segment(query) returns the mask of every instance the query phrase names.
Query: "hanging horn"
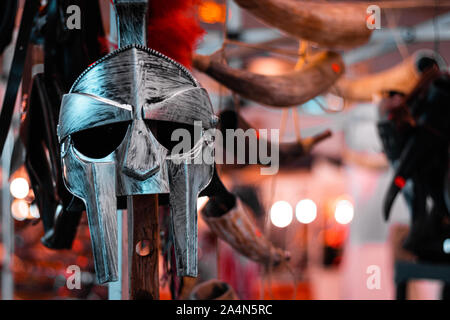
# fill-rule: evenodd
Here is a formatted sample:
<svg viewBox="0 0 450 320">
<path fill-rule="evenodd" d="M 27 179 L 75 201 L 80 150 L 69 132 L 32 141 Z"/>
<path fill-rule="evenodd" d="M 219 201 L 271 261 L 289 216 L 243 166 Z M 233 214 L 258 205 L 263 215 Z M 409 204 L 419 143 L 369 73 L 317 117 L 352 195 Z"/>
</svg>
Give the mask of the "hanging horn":
<svg viewBox="0 0 450 320">
<path fill-rule="evenodd" d="M 200 284 L 195 287 L 190 294 L 189 297 L 190 300 L 239 300 L 238 296 L 232 287 L 228 283 L 215 279 L 211 279 Z"/>
<path fill-rule="evenodd" d="M 342 58 L 338 53 L 329 51 L 316 54 L 310 58 L 309 63 L 306 67 L 301 70 L 291 72 L 281 75 L 261 75 L 238 69 L 234 69 L 225 64 L 219 62 L 211 56 L 194 55 L 193 62 L 195 68 L 207 74 L 231 90 L 246 98 L 266 105 L 280 107 L 290 107 L 304 103 L 328 90 L 344 72 L 345 67 Z"/>
<path fill-rule="evenodd" d="M 214 234 L 221 239 L 226 242 L 237 251 L 251 260 L 267 265 L 268 264 L 276 265 L 290 258 L 289 253 L 274 247 L 262 234 L 257 228 L 246 213 L 245 208 L 241 200 L 232 193 L 229 192 L 223 184 L 215 169 L 211 182 L 200 194 L 200 196 L 207 196 L 209 199 L 205 206 L 201 209 L 201 214 L 204 220 Z"/>
<path fill-rule="evenodd" d="M 265 149 L 268 153 L 267 156 L 271 158 L 273 150 L 272 147 L 272 142 L 257 135 L 257 131 L 241 117 L 238 113 L 233 110 L 224 110 L 219 116 L 219 121 L 220 129 L 224 138 L 223 141 L 223 163 L 228 167 L 240 167 L 239 165 L 235 165 L 235 163 L 239 163 L 236 158 L 232 165 L 226 161 L 227 151 L 242 158 L 240 162 L 244 162 L 241 166 L 249 165 L 251 156 L 257 157 L 257 164 L 268 165 L 260 158 L 260 153 L 258 149 L 262 145 L 266 145 Z M 326 130 L 314 136 L 313 136 L 302 139 L 300 141 L 289 143 L 281 143 L 275 151 L 279 151 L 279 163 L 281 166 L 290 164 L 297 159 L 309 154 L 315 145 L 332 136 L 332 132 L 330 130 Z M 228 150 L 227 145 L 227 139 L 226 130 L 231 129 L 235 130 L 242 129 L 245 133 L 250 129 L 255 131 L 255 139 L 259 139 L 258 143 L 250 143 L 250 139 L 245 139 L 245 154 L 239 154 L 237 148 L 237 144 L 233 144 L 234 150 Z"/>
<path fill-rule="evenodd" d="M 318 44 L 318 45 L 330 48 L 342 47 L 349 48 L 365 44 L 370 38 L 372 31 L 367 26 L 366 21 L 368 4 L 357 4 L 352 2 L 326 3 L 318 3 L 302 1 L 286 0 L 234 0 L 238 5 L 247 10 L 265 23 L 299 39 L 304 39 Z"/>
<path fill-rule="evenodd" d="M 374 94 L 377 94 L 388 91 L 395 91 L 407 94 L 416 86 L 424 71 L 433 65 L 437 65 L 439 69 L 443 69 L 447 66 L 441 56 L 430 50 L 420 50 L 409 57 L 399 64 L 387 70 L 355 79 L 342 78 L 338 80 L 335 87 L 332 92 L 348 100 L 361 101 L 371 101 Z"/>
<path fill-rule="evenodd" d="M 278 248 L 275 248 L 254 225 L 250 218 L 246 213 L 244 205 L 239 198 L 236 197 L 236 203 L 234 207 L 226 213 L 219 216 L 214 208 L 221 207 L 220 198 L 210 198 L 205 206 L 201 211 L 202 216 L 204 220 L 209 227 L 211 231 L 241 254 L 254 261 L 266 265 L 277 265 L 282 262 L 290 259 L 290 254 Z"/>
</svg>

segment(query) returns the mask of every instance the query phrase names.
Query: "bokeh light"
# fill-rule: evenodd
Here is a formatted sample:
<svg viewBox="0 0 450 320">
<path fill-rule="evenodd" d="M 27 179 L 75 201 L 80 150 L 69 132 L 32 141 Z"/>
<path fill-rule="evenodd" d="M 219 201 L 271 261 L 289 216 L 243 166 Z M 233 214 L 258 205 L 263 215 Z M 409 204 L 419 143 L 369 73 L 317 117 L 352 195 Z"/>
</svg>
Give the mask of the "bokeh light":
<svg viewBox="0 0 450 320">
<path fill-rule="evenodd" d="M 299 201 L 296 206 L 296 217 L 299 222 L 304 224 L 308 224 L 312 222 L 316 219 L 317 215 L 317 207 L 314 201 L 310 199 L 304 199 L 300 201 Z"/>
<path fill-rule="evenodd" d="M 14 179 L 13 179 L 10 185 L 10 191 L 13 197 L 17 198 L 18 199 L 23 199 L 28 195 L 29 191 L 29 185 L 27 180 L 23 178 L 16 178 Z"/>
<path fill-rule="evenodd" d="M 353 219 L 354 215 L 354 208 L 352 203 L 348 200 L 339 200 L 336 204 L 336 208 L 334 213 L 336 221 L 341 224 L 346 224 L 350 223 Z"/>
<path fill-rule="evenodd" d="M 272 224 L 276 226 L 276 227 L 283 228 L 287 227 L 292 221 L 293 217 L 293 209 L 291 205 L 287 202 L 285 201 L 276 201 L 272 206 L 270 212 L 270 217 Z"/>
<path fill-rule="evenodd" d="M 204 206 L 205 206 L 209 199 L 209 197 L 205 196 L 201 197 L 200 196 L 197 200 L 197 211 L 198 211 L 202 210 Z"/>
<path fill-rule="evenodd" d="M 210 24 L 220 23 L 224 23 L 226 19 L 226 6 L 223 4 L 219 4 L 213 1 L 203 1 L 199 8 L 199 17 L 202 22 Z"/>
<path fill-rule="evenodd" d="M 11 207 L 11 213 L 14 219 L 19 220 L 17 221 L 22 221 L 28 218 L 29 212 L 29 205 L 27 201 L 20 199 L 16 199 L 12 202 Z"/>
</svg>

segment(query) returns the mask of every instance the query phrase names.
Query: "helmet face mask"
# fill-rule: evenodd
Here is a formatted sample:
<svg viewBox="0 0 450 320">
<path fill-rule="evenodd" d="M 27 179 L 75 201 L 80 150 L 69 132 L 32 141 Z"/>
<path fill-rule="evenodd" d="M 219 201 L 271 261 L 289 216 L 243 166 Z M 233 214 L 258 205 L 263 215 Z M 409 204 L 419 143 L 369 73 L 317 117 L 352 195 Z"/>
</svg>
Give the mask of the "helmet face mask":
<svg viewBox="0 0 450 320">
<path fill-rule="evenodd" d="M 77 80 L 69 93 L 63 97 L 58 128 L 58 135 L 60 143 L 64 182 L 71 193 L 83 200 L 86 206 L 96 269 L 97 278 L 100 283 L 117 280 L 118 261 L 117 224 L 117 196 L 169 193 L 169 203 L 172 219 L 178 276 L 197 276 L 197 212 L 196 205 L 199 192 L 207 186 L 213 174 L 213 163 L 205 163 L 201 157 L 205 154 L 213 154 L 213 144 L 204 131 L 213 128 L 215 118 L 207 92 L 203 89 L 184 67 L 159 53 L 138 45 L 131 45 L 113 52 L 92 65 Z M 182 153 L 171 155 L 171 129 L 193 127 L 194 122 L 201 122 L 201 128 L 192 150 Z"/>
</svg>

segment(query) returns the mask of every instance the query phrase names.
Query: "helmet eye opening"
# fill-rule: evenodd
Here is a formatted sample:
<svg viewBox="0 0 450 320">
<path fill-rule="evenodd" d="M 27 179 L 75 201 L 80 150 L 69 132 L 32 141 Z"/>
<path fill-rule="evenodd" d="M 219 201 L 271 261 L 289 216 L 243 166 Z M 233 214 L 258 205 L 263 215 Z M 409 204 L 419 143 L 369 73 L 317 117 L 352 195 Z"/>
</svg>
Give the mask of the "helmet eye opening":
<svg viewBox="0 0 450 320">
<path fill-rule="evenodd" d="M 86 129 L 72 134 L 71 136 L 75 149 L 82 154 L 87 157 L 95 159 L 101 159 L 111 154 L 118 148 L 125 138 L 126 134 L 131 123 L 131 121 L 124 121 Z"/>
<path fill-rule="evenodd" d="M 200 136 L 195 137 L 194 125 L 182 123 L 166 121 L 161 120 L 145 119 L 145 123 L 159 143 L 169 151 L 169 154 L 171 154 L 175 147 L 180 143 L 184 143 L 189 142 L 190 146 L 189 150 L 193 148 L 200 138 Z M 183 133 L 181 138 L 178 133 Z M 184 141 L 184 139 L 190 139 L 190 141 Z M 183 130 L 181 131 L 175 132 L 178 130 Z M 188 151 L 188 150 L 184 149 L 184 151 Z"/>
</svg>

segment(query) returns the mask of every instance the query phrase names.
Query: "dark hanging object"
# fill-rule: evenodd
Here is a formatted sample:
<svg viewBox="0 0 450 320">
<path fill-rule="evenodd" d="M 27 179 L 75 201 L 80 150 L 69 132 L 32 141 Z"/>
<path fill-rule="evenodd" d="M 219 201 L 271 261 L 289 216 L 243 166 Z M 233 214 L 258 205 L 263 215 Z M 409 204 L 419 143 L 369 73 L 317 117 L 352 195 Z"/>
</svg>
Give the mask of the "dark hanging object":
<svg viewBox="0 0 450 320">
<path fill-rule="evenodd" d="M 243 202 L 246 205 L 251 209 L 254 214 L 256 218 L 260 219 L 265 216 L 265 210 L 261 201 L 260 196 L 258 190 L 255 186 L 247 185 L 237 186 L 237 187 L 233 188 L 233 193 L 237 195 Z"/>
<path fill-rule="evenodd" d="M 39 0 L 30 0 L 25 2 L 19 30 L 15 46 L 14 54 L 10 70 L 0 115 L 0 155 L 2 154 L 4 145 L 6 140 L 11 123 L 18 90 L 21 82 L 29 42 L 34 19 L 36 16 L 39 6 Z"/>
<path fill-rule="evenodd" d="M 41 240 L 45 246 L 55 249 L 67 249 L 71 247 L 84 206 L 81 202 L 73 203 L 72 210 L 68 209 L 73 197 L 66 189 L 63 182 L 56 134 L 57 114 L 59 110 L 59 101 L 61 100 L 62 90 L 57 82 L 53 80 L 47 80 L 43 74 L 39 74 L 34 77 L 29 100 L 24 119 L 21 125 L 21 138 L 24 144 L 26 151 L 25 164 L 35 196 L 35 200 L 43 222 L 45 234 Z"/>
<path fill-rule="evenodd" d="M 69 249 L 72 245 L 84 205 L 81 201 L 70 194 L 63 183 L 60 155 L 56 132 L 62 96 L 69 90 L 70 85 L 91 62 L 106 53 L 103 28 L 99 5 L 97 1 L 65 1 L 50 0 L 45 8 L 41 10 L 34 26 L 32 41 L 36 43 L 44 43 L 44 73 L 35 75 L 20 129 L 20 134 L 26 149 L 25 166 L 29 174 L 36 201 L 43 223 L 45 233 L 41 240 L 44 245 L 53 249 Z M 81 10 L 81 29 L 69 30 L 66 25 L 66 8 L 71 5 L 78 5 Z"/>
<path fill-rule="evenodd" d="M 77 0 L 49 0 L 45 12 L 45 22 L 39 31 L 44 41 L 45 60 L 44 65 L 46 77 L 56 78 L 64 93 L 68 92 L 72 84 L 81 73 L 92 63 L 108 53 L 99 4 L 97 0 L 93 1 Z M 68 7 L 74 5 L 80 7 L 81 17 L 80 15 L 81 22 L 80 29 L 68 29 L 66 21 L 68 17 L 66 11 Z"/>
<path fill-rule="evenodd" d="M 5 49 L 10 43 L 12 39 L 13 29 L 14 31 L 15 20 L 17 12 L 17 0 L 4 0 L 0 2 L 0 56 Z"/>
<path fill-rule="evenodd" d="M 233 208 L 236 204 L 236 199 L 235 195 L 229 192 L 223 184 L 218 174 L 216 166 L 214 170 L 213 176 L 209 184 L 200 194 L 200 196 L 208 196 L 210 200 L 207 205 L 209 207 L 208 211 L 213 215 L 217 217 L 221 216 L 225 214 Z"/>
<path fill-rule="evenodd" d="M 273 165 L 264 162 L 260 157 L 259 147 L 264 144 L 267 151 L 267 157 L 271 158 L 272 147 L 272 143 L 269 139 L 265 139 L 259 136 L 254 128 L 258 143 L 254 144 L 250 144 L 250 139 L 245 139 L 245 152 L 243 156 L 237 150 L 238 145 L 235 140 L 234 146 L 234 150 L 227 150 L 227 137 L 226 130 L 231 129 L 235 130 L 240 129 L 246 131 L 253 128 L 236 111 L 229 109 L 223 111 L 219 116 L 219 128 L 223 137 L 223 144 L 222 149 L 224 150 L 222 163 L 224 163 L 226 167 L 234 167 L 239 168 L 250 164 L 250 159 L 251 155 L 257 155 L 257 164 L 266 165 Z M 330 130 L 326 130 L 316 135 L 305 138 L 298 142 L 288 143 L 282 143 L 278 145 L 279 157 L 279 166 L 287 166 L 308 155 L 317 144 L 332 136 L 332 132 Z M 231 152 L 233 155 L 240 155 L 244 159 L 240 159 L 236 156 L 232 164 L 227 163 L 226 160 L 227 152 Z"/>
<path fill-rule="evenodd" d="M 416 254 L 419 258 L 429 261 L 450 261 L 450 254 L 444 251 L 444 241 L 450 237 L 450 210 L 448 202 L 448 182 L 450 127 L 450 75 L 438 70 L 432 66 L 423 76 L 416 88 L 407 96 L 394 92 L 390 92 L 380 105 L 381 117 L 378 127 L 383 146 L 388 158 L 394 167 L 395 173 L 387 192 L 384 203 L 384 216 L 387 221 L 396 196 L 401 190 L 410 208 L 412 220 L 410 233 L 404 244 L 405 248 Z"/>
</svg>

